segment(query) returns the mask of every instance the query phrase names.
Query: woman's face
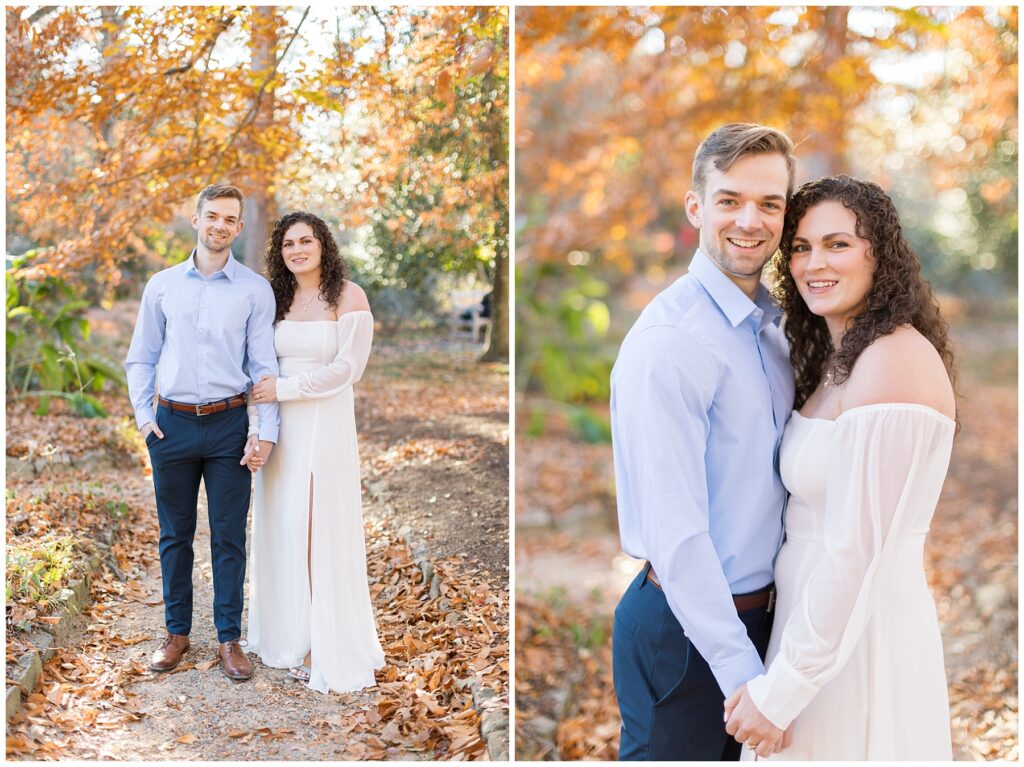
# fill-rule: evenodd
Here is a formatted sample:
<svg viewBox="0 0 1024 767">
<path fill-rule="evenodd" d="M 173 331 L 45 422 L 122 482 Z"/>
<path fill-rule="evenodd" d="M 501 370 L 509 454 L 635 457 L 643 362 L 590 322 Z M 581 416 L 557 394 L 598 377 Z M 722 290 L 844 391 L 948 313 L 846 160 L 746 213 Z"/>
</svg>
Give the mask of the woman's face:
<svg viewBox="0 0 1024 767">
<path fill-rule="evenodd" d="M 869 253 L 870 243 L 856 234 L 856 214 L 837 201 L 826 201 L 817 204 L 807 210 L 798 224 L 791 248 L 790 270 L 800 294 L 813 314 L 824 317 L 831 328 L 845 329 L 847 321 L 863 311 L 868 294 L 872 288 L 875 262 Z"/>
<path fill-rule="evenodd" d="M 313 229 L 308 223 L 298 222 L 289 227 L 286 231 L 282 243 L 282 257 L 287 268 L 295 275 L 316 273 L 320 271 L 322 249 L 319 240 L 315 237 Z"/>
</svg>

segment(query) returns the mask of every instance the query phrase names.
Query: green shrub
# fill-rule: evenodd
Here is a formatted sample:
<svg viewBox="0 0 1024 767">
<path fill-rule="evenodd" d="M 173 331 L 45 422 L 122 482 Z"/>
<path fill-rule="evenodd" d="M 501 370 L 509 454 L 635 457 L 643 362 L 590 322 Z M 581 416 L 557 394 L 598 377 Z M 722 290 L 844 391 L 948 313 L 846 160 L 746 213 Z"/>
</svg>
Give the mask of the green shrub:
<svg viewBox="0 0 1024 767">
<path fill-rule="evenodd" d="M 90 337 L 89 321 L 83 316 L 89 304 L 77 296 L 74 287 L 59 277 L 31 274 L 21 271 L 26 259 L 20 257 L 9 264 L 6 274 L 6 379 L 8 393 L 15 396 L 37 396 L 41 399 L 37 414 L 46 415 L 52 397 L 64 398 L 75 413 L 85 417 L 106 416 L 106 411 L 93 394 L 100 391 L 108 381 L 121 389 L 127 385 L 119 368 L 107 361 L 84 353 L 83 345 Z"/>
</svg>

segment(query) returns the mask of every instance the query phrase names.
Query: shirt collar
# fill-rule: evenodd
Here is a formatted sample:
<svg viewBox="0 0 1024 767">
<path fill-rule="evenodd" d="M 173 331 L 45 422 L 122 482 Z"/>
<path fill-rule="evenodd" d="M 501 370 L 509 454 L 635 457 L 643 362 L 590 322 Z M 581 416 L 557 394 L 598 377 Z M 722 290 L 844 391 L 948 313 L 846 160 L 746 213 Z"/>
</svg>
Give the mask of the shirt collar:
<svg viewBox="0 0 1024 767">
<path fill-rule="evenodd" d="M 234 257 L 232 252 L 229 251 L 228 259 L 222 269 L 209 276 L 211 280 L 218 274 L 222 274 L 232 282 L 237 274 L 237 269 L 238 265 Z M 197 249 L 193 249 L 186 263 L 186 273 L 195 273 L 202 276 L 196 265 L 195 260 Z"/>
<path fill-rule="evenodd" d="M 757 310 L 768 320 L 778 325 L 782 315 L 781 310 L 764 285 L 759 283 L 755 301 L 753 301 L 704 254 L 698 249 L 694 254 L 689 267 L 689 272 L 705 289 L 733 326 L 736 327 Z"/>
</svg>

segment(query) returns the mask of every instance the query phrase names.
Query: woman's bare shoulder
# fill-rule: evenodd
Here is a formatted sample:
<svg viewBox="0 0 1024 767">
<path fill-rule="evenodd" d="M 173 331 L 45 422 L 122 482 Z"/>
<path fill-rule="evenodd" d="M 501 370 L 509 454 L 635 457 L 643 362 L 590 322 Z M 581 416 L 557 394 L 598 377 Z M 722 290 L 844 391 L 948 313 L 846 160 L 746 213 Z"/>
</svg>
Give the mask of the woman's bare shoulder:
<svg viewBox="0 0 1024 767">
<path fill-rule="evenodd" d="M 955 417 L 955 400 L 951 383 L 941 357 L 931 342 L 912 326 L 901 326 L 892 333 L 878 338 L 865 349 L 857 360 L 843 391 L 842 406 L 844 411 L 858 406 L 888 403 L 920 404 L 934 409 L 951 417 Z"/>
<path fill-rule="evenodd" d="M 357 284 L 345 279 L 343 286 L 341 297 L 337 310 L 339 317 L 344 314 L 351 312 L 362 311 L 369 311 L 370 307 L 364 290 Z"/>
</svg>

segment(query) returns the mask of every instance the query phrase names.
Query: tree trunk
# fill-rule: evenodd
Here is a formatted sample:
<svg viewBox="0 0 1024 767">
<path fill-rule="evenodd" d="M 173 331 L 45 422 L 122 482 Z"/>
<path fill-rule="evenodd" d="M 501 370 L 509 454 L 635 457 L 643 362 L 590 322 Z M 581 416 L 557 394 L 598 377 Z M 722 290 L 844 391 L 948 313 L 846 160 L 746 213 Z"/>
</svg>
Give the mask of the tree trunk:
<svg viewBox="0 0 1024 767">
<path fill-rule="evenodd" d="M 481 358 L 481 362 L 509 362 L 509 271 L 507 246 L 498 249 L 495 261 L 495 275 L 492 299 L 492 325 L 489 346 Z"/>
<path fill-rule="evenodd" d="M 799 174 L 804 178 L 811 179 L 834 175 L 845 171 L 844 151 L 847 125 L 837 123 L 831 133 L 819 132 L 817 136 L 812 136 L 798 151 Z M 824 24 L 820 32 L 822 41 L 820 56 L 817 63 L 818 75 L 814 89 L 823 96 L 830 95 L 842 100 L 842 94 L 834 93 L 824 76 L 846 54 L 849 7 L 829 7 L 824 9 Z"/>
<path fill-rule="evenodd" d="M 265 249 L 272 225 L 278 216 L 274 195 L 268 192 L 268 177 L 248 177 L 245 192 L 245 222 L 244 263 L 255 271 L 262 273 Z M 274 67 L 276 54 L 276 9 L 270 6 L 255 6 L 253 10 L 253 34 L 251 42 L 253 72 L 258 74 L 257 83 L 270 75 Z M 264 91 L 258 111 L 254 119 L 254 126 L 258 133 L 272 123 L 275 97 L 273 89 L 269 87 Z M 261 150 L 251 143 L 248 150 L 254 153 Z"/>
</svg>

